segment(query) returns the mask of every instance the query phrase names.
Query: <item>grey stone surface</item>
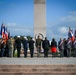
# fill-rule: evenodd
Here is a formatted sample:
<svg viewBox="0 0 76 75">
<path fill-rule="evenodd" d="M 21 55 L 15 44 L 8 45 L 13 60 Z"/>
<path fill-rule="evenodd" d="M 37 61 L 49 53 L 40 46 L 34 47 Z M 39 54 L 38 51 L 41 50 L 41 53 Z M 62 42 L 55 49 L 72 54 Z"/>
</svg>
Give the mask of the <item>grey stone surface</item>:
<svg viewBox="0 0 76 75">
<path fill-rule="evenodd" d="M 46 35 L 46 2 L 45 1 L 47 0 L 34 0 L 34 38 L 35 36 L 36 35 L 40 33 L 44 35 L 45 37 Z"/>
<path fill-rule="evenodd" d="M 34 3 L 37 4 L 45 4 L 45 1 L 47 0 L 34 0 Z"/>
<path fill-rule="evenodd" d="M 11 64 L 9 65 L 13 64 L 24 65 L 58 65 L 71 64 L 76 64 L 76 58 L 71 57 L 69 58 L 12 58 L 2 57 L 4 58 L 0 58 L 0 65 L 3 64 L 3 65 L 6 64 L 6 65 Z"/>
</svg>

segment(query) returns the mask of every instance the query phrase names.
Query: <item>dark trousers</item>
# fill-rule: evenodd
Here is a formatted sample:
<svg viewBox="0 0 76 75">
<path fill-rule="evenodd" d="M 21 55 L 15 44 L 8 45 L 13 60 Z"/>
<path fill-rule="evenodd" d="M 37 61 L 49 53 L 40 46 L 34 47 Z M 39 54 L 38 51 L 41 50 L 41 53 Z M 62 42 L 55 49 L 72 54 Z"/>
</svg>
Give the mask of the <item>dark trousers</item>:
<svg viewBox="0 0 76 75">
<path fill-rule="evenodd" d="M 0 50 L 0 58 L 1 56 L 1 48 Z"/>
<path fill-rule="evenodd" d="M 76 57 L 76 49 L 74 49 L 74 57 Z"/>
<path fill-rule="evenodd" d="M 20 52 L 21 48 L 19 47 L 17 47 L 17 57 L 20 57 Z"/>
<path fill-rule="evenodd" d="M 48 49 L 44 49 L 44 57 L 48 57 Z"/>
<path fill-rule="evenodd" d="M 33 57 L 34 51 L 35 50 L 31 48 L 30 51 L 30 56 Z"/>
<path fill-rule="evenodd" d="M 24 57 L 27 57 L 27 48 L 25 48 L 24 51 Z"/>
<path fill-rule="evenodd" d="M 5 57 L 9 57 L 9 48 L 4 48 L 3 56 Z"/>
<path fill-rule="evenodd" d="M 40 57 L 41 51 L 41 47 L 37 47 L 37 57 Z"/>
<path fill-rule="evenodd" d="M 52 52 L 52 57 L 56 57 L 56 52 Z"/>
<path fill-rule="evenodd" d="M 13 58 L 14 56 L 14 52 L 15 54 L 16 47 L 14 47 L 13 54 Z"/>
<path fill-rule="evenodd" d="M 71 49 L 69 47 L 67 50 L 67 57 L 70 57 L 71 55 Z"/>
<path fill-rule="evenodd" d="M 64 57 L 64 49 L 60 49 L 60 57 Z"/>
<path fill-rule="evenodd" d="M 65 47 L 64 52 L 64 57 L 67 57 L 67 49 Z"/>
<path fill-rule="evenodd" d="M 3 47 L 1 50 L 1 57 L 5 56 L 4 55 L 5 49 Z"/>
</svg>

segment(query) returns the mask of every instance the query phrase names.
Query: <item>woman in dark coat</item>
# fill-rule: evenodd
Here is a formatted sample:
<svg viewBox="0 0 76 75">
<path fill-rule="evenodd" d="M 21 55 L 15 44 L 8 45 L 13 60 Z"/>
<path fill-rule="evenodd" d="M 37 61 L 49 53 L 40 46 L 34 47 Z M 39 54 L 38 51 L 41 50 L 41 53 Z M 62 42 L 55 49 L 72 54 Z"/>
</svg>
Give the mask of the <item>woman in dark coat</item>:
<svg viewBox="0 0 76 75">
<path fill-rule="evenodd" d="M 51 51 L 53 55 L 54 57 L 57 51 L 57 43 L 53 37 L 51 44 Z"/>
</svg>

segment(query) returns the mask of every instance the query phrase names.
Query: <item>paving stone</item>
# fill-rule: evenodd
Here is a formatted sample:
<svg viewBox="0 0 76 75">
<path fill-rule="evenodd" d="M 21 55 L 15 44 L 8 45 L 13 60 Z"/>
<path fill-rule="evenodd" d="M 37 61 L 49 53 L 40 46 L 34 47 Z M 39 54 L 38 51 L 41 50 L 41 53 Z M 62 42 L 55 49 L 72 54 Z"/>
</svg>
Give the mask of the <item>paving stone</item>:
<svg viewBox="0 0 76 75">
<path fill-rule="evenodd" d="M 37 64 L 42 65 L 44 64 L 47 65 L 51 64 L 49 65 L 54 64 L 54 65 L 57 64 L 55 65 L 59 64 L 57 65 L 64 64 L 76 64 L 76 58 L 71 57 L 69 58 L 12 58 L 2 57 L 4 58 L 0 58 L 0 64 L 4 64 L 2 65 L 7 64 L 7 65 L 10 64 L 8 65 L 15 64 L 19 65 L 17 64 L 22 65 L 39 65 Z"/>
</svg>

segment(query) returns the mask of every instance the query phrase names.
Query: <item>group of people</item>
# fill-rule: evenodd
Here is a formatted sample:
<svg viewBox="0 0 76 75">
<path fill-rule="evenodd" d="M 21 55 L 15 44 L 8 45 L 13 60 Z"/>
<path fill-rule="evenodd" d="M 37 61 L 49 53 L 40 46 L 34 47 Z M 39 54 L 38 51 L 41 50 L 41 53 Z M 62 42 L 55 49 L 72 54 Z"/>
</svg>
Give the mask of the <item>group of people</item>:
<svg viewBox="0 0 76 75">
<path fill-rule="evenodd" d="M 73 56 L 76 57 L 76 37 L 73 42 L 70 37 L 69 39 L 68 37 L 67 41 L 65 37 L 65 39 L 60 38 L 60 41 L 58 42 L 58 46 L 60 53 L 60 57 L 65 57 L 63 56 L 70 57 L 71 57 L 72 52 L 73 54 Z"/>
<path fill-rule="evenodd" d="M 0 57 L 4 57 L 5 56 L 10 57 L 14 57 L 15 50 L 17 49 L 17 57 L 20 57 L 21 48 L 21 44 L 23 44 L 24 53 L 24 57 L 28 57 L 27 56 L 28 47 L 30 51 L 30 57 L 34 57 L 34 50 L 36 49 L 34 49 L 36 46 L 37 53 L 37 57 L 40 57 L 42 47 L 44 51 L 43 50 L 44 54 L 44 57 L 48 57 L 48 52 L 50 51 L 52 53 L 52 57 L 55 57 L 57 52 L 60 54 L 60 57 L 65 57 L 63 56 L 68 57 L 72 56 L 71 55 L 71 51 L 73 51 L 74 55 L 73 53 L 74 57 L 76 57 L 76 39 L 73 41 L 71 41 L 71 38 L 66 39 L 68 40 L 60 38 L 59 43 L 58 41 L 58 45 L 54 37 L 52 40 L 50 45 L 50 42 L 47 38 L 46 36 L 44 40 L 42 40 L 39 35 L 35 41 L 34 41 L 32 37 L 31 36 L 30 40 L 26 40 L 28 39 L 25 37 L 24 38 L 22 41 L 19 35 L 16 40 L 14 38 L 10 37 L 7 41 L 8 42 L 4 42 L 4 39 L 0 39 Z"/>
</svg>

